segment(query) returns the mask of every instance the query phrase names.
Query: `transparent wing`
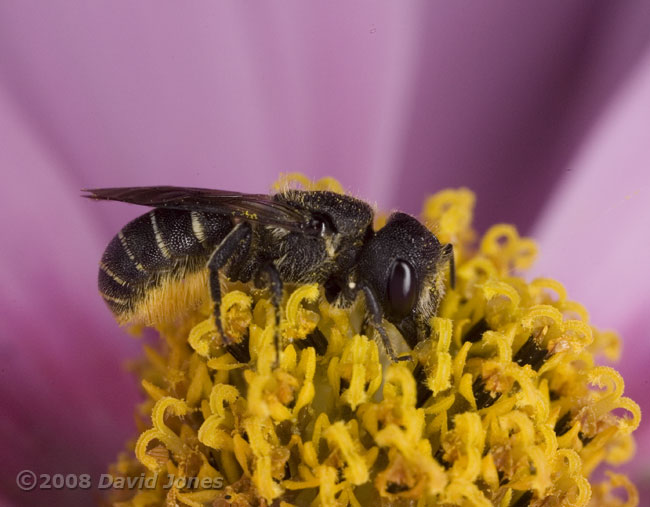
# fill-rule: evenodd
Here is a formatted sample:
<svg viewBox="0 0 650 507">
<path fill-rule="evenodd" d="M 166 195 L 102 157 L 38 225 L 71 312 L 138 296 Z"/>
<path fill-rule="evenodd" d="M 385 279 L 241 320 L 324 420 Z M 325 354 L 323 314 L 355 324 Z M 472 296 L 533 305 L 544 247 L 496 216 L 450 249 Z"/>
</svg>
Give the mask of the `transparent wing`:
<svg viewBox="0 0 650 507">
<path fill-rule="evenodd" d="M 312 214 L 306 210 L 298 209 L 289 205 L 275 201 L 271 196 L 263 194 L 250 194 L 221 190 L 197 188 L 168 186 L 151 186 L 149 187 L 124 187 L 89 189 L 83 189 L 84 197 L 95 200 L 104 200 L 117 201 L 158 208 L 163 208 L 209 212 L 227 214 L 249 221 L 258 222 L 264 225 L 276 226 L 291 231 L 310 233 L 310 225 L 313 219 Z"/>
</svg>

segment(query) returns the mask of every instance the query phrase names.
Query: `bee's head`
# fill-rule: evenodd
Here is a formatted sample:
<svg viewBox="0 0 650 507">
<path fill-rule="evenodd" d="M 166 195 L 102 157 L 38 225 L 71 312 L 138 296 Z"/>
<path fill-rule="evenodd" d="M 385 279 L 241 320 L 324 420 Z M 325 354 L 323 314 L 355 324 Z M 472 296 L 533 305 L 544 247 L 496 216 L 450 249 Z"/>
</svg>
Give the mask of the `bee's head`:
<svg viewBox="0 0 650 507">
<path fill-rule="evenodd" d="M 390 216 L 386 225 L 375 234 L 364 247 L 360 256 L 359 269 L 360 281 L 373 289 L 383 310 L 385 318 L 395 325 L 402 333 L 409 345 L 414 346 L 421 337 L 423 331 L 422 326 L 426 326 L 429 319 L 436 312 L 443 290 L 440 276 L 442 265 L 448 259 L 448 252 L 431 232 L 412 216 L 402 213 L 395 213 Z"/>
</svg>

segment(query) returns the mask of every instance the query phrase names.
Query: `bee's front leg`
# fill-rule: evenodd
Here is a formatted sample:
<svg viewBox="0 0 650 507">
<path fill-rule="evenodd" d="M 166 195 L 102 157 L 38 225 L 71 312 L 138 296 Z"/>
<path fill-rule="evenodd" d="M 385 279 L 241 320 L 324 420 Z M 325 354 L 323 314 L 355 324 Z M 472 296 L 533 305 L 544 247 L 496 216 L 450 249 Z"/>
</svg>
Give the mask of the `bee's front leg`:
<svg viewBox="0 0 650 507">
<path fill-rule="evenodd" d="M 272 262 L 262 264 L 255 277 L 255 283 L 259 288 L 268 287 L 271 293 L 271 302 L 274 308 L 275 321 L 274 342 L 276 353 L 275 365 L 278 365 L 280 354 L 279 327 L 280 319 L 280 306 L 282 299 L 283 283 L 277 268 Z"/>
<path fill-rule="evenodd" d="M 371 287 L 364 283 L 359 286 L 359 289 L 364 292 L 367 310 L 372 320 L 373 327 L 376 329 L 380 336 L 387 354 L 393 362 L 410 360 L 411 358 L 407 356 L 397 357 L 392 347 L 390 340 L 382 322 L 383 320 L 383 313 L 377 297 L 374 291 Z"/>
<path fill-rule="evenodd" d="M 241 344 L 234 343 L 232 339 L 224 333 L 220 315 L 221 301 L 221 292 L 219 272 L 229 262 L 237 264 L 248 255 L 252 237 L 250 225 L 244 222 L 237 225 L 233 228 L 214 251 L 207 265 L 209 272 L 209 284 L 211 296 L 214 303 L 214 315 L 216 326 L 229 353 L 239 362 L 246 363 L 250 361 L 250 356 L 246 340 Z"/>
</svg>

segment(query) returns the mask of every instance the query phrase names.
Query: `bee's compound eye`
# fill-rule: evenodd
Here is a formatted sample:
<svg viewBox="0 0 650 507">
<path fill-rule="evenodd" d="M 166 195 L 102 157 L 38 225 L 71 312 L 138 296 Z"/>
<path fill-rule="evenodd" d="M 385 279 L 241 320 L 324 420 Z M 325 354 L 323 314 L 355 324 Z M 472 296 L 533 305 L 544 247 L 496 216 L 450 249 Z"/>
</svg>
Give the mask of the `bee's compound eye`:
<svg viewBox="0 0 650 507">
<path fill-rule="evenodd" d="M 414 269 L 409 263 L 400 259 L 394 261 L 390 271 L 387 289 L 388 302 L 389 308 L 392 314 L 397 317 L 404 317 L 411 312 L 416 302 L 417 292 L 417 286 Z"/>
</svg>

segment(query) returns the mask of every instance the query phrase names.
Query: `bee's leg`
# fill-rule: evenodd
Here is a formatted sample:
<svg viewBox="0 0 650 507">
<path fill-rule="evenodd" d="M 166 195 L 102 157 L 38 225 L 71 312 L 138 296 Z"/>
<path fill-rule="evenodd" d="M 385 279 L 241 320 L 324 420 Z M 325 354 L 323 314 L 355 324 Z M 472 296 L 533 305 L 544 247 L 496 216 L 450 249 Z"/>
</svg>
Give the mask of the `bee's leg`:
<svg viewBox="0 0 650 507">
<path fill-rule="evenodd" d="M 414 349 L 418 343 L 426 337 L 421 329 L 420 320 L 416 321 L 411 317 L 402 320 L 396 327 L 401 334 L 404 340 L 411 349 Z"/>
<path fill-rule="evenodd" d="M 209 284 L 211 296 L 214 303 L 214 315 L 216 326 L 227 349 L 236 360 L 242 363 L 247 363 L 250 359 L 249 353 L 246 347 L 239 347 L 224 333 L 220 315 L 221 301 L 221 291 L 219 275 L 219 270 L 225 266 L 229 261 L 236 263 L 247 256 L 251 240 L 251 227 L 246 223 L 240 223 L 233 228 L 214 251 L 208 262 L 207 267 L 209 271 Z"/>
<path fill-rule="evenodd" d="M 280 306 L 282 299 L 283 283 L 279 273 L 276 267 L 273 263 L 269 262 L 263 264 L 258 271 L 256 275 L 255 282 L 258 287 L 264 287 L 263 278 L 266 277 L 271 294 L 271 302 L 275 311 L 275 323 L 274 342 L 276 353 L 275 365 L 278 365 L 280 354 L 279 332 L 280 314 Z"/>
<path fill-rule="evenodd" d="M 433 393 L 428 387 L 426 383 L 427 375 L 424 367 L 422 363 L 418 363 L 414 369 L 412 373 L 413 377 L 416 382 L 416 408 L 421 408 L 427 401 L 431 397 Z"/>
<path fill-rule="evenodd" d="M 380 335 L 387 354 L 393 362 L 411 360 L 409 356 L 397 357 L 394 352 L 388 336 L 382 324 L 383 317 L 381 308 L 374 292 L 368 285 L 364 284 L 360 288 L 363 290 L 365 297 L 367 309 L 372 319 L 373 325 Z"/>
<path fill-rule="evenodd" d="M 444 254 L 449 261 L 450 277 L 450 285 L 451 289 L 455 289 L 455 262 L 454 257 L 453 246 L 450 242 L 444 246 Z"/>
</svg>

